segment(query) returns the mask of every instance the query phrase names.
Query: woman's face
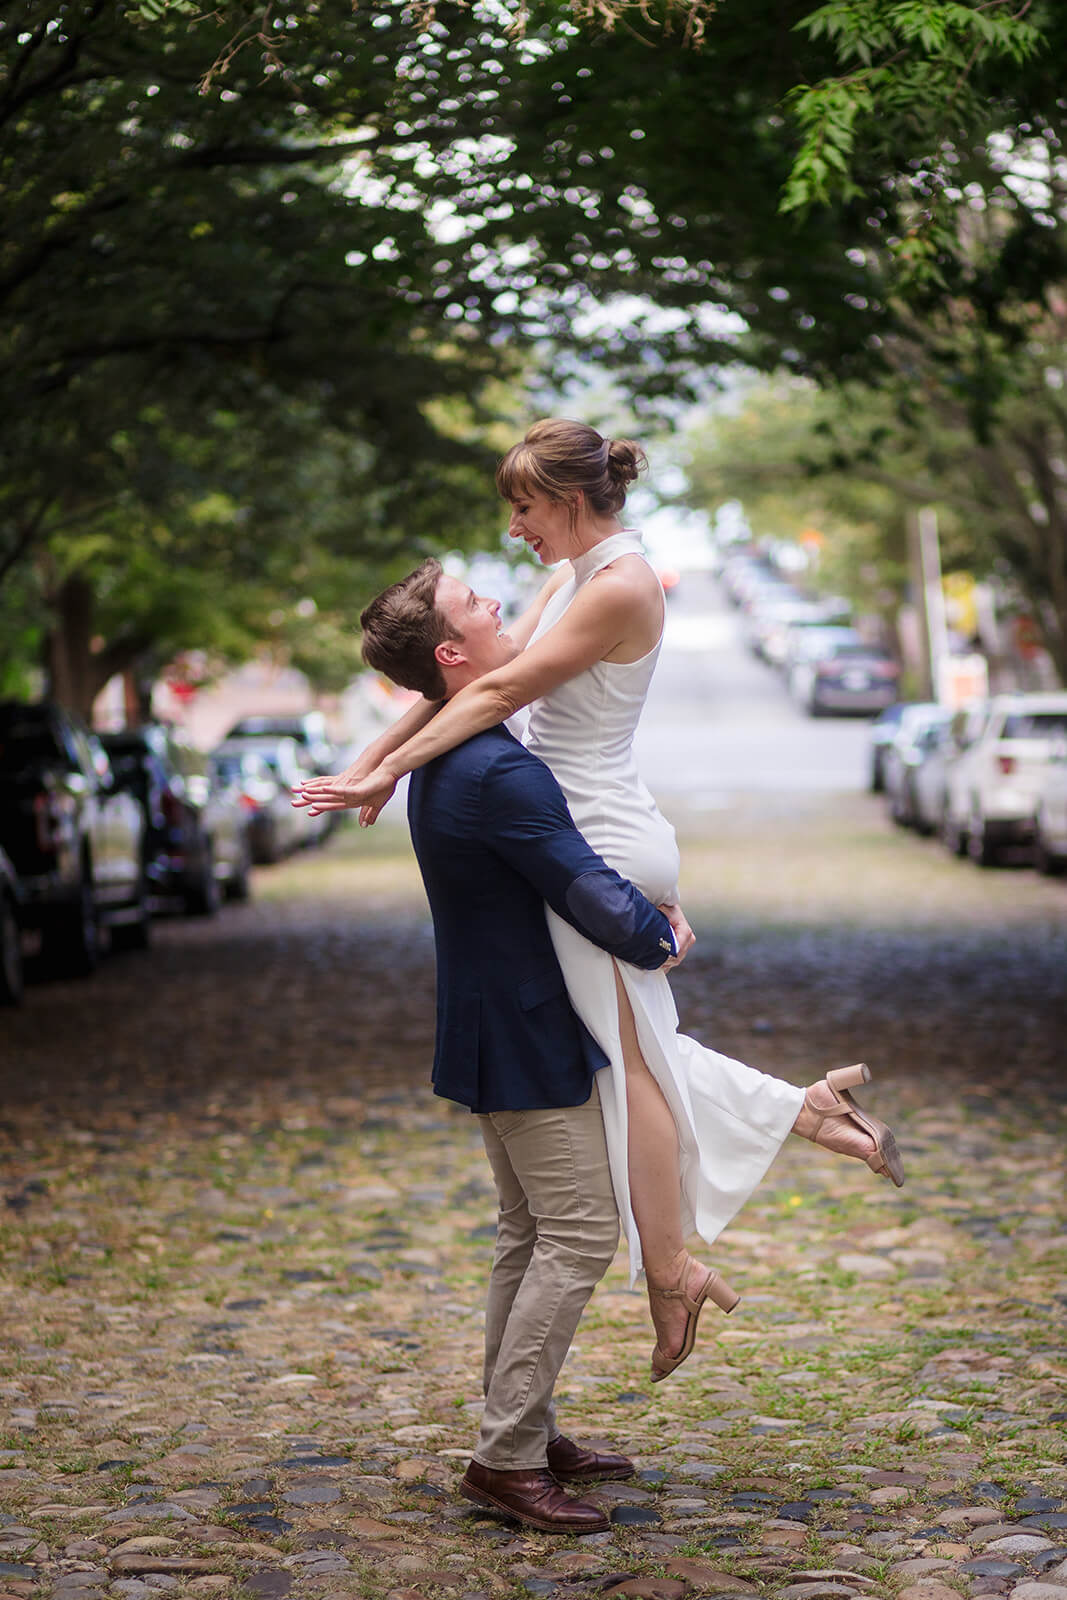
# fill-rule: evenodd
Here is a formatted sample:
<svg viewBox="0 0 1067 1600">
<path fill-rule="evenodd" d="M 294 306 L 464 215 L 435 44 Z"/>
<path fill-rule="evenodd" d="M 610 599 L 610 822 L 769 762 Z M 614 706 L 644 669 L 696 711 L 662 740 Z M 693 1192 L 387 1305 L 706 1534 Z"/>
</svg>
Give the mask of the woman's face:
<svg viewBox="0 0 1067 1600">
<path fill-rule="evenodd" d="M 511 513 L 508 532 L 512 538 L 522 539 L 544 565 L 553 565 L 577 553 L 577 543 L 571 524 L 567 503 L 551 499 L 538 491 L 516 497 L 511 503 Z"/>
</svg>

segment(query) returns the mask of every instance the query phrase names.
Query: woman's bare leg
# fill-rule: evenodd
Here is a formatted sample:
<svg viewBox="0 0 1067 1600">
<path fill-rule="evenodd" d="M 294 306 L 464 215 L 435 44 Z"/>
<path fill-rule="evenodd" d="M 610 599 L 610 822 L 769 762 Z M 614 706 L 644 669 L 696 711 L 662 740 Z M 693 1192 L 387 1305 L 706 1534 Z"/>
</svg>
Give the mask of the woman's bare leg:
<svg viewBox="0 0 1067 1600">
<path fill-rule="evenodd" d="M 628 1162 L 631 1205 L 640 1240 L 648 1283 L 661 1288 L 676 1288 L 688 1257 L 682 1232 L 678 1133 L 673 1116 L 660 1088 L 644 1061 L 628 996 L 616 968 L 615 975 L 621 1040 L 626 1076 L 628 1125 Z M 688 1314 L 680 1301 L 650 1296 L 650 1307 L 660 1350 L 670 1358 L 682 1348 Z M 708 1269 L 691 1257 L 683 1288 L 693 1297 L 703 1288 Z"/>
</svg>

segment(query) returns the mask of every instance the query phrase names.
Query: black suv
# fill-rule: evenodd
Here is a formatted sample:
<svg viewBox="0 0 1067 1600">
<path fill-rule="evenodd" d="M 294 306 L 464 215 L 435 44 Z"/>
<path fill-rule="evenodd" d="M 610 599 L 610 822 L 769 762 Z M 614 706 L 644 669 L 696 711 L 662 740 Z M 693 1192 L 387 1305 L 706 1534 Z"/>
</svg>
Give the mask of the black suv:
<svg viewBox="0 0 1067 1600">
<path fill-rule="evenodd" d="M 23 896 L 20 915 L 23 927 L 40 930 L 47 963 L 79 975 L 93 971 L 100 957 L 100 923 L 111 927 L 113 942 L 142 947 L 148 940 L 149 912 L 143 848 L 144 826 L 140 809 L 131 795 L 118 792 L 108 758 L 98 738 L 79 720 L 55 704 L 0 702 L 0 840 L 18 876 Z"/>
</svg>

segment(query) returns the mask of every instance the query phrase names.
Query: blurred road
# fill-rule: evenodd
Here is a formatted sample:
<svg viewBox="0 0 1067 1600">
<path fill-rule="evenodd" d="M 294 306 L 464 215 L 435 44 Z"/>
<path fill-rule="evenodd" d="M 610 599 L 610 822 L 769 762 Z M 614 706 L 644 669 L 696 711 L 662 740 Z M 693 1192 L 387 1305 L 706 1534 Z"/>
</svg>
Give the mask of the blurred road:
<svg viewBox="0 0 1067 1600">
<path fill-rule="evenodd" d="M 737 794 L 772 797 L 861 790 L 865 787 L 869 719 L 847 717 L 812 720 L 791 703 L 780 675 L 753 656 L 743 642 L 739 617 L 709 574 L 686 573 L 669 601 L 664 647 L 635 745 L 642 774 L 657 796 L 683 798 L 688 809 L 713 811 L 728 806 Z"/>
</svg>

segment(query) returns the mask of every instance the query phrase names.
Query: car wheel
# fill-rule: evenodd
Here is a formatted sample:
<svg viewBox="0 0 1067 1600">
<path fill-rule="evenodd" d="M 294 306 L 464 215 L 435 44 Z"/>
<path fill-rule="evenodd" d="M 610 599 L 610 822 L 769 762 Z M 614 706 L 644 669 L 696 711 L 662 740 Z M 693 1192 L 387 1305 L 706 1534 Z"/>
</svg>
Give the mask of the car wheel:
<svg viewBox="0 0 1067 1600">
<path fill-rule="evenodd" d="M 870 772 L 869 785 L 870 792 L 877 794 L 884 792 L 885 786 L 883 764 L 877 754 L 872 757 Z"/>
<path fill-rule="evenodd" d="M 912 788 L 910 802 L 911 806 L 912 824 L 916 832 L 922 836 L 929 836 L 934 830 L 932 825 L 923 812 L 920 805 L 918 793 Z"/>
<path fill-rule="evenodd" d="M 221 902 L 221 895 L 218 881 L 215 874 L 214 857 L 211 844 L 206 842 L 198 875 L 193 887 L 187 891 L 185 897 L 185 909 L 187 914 L 199 916 L 213 916 L 218 912 Z"/>
<path fill-rule="evenodd" d="M 823 713 L 823 708 L 813 692 L 806 702 L 806 709 L 809 716 L 814 719 L 822 717 Z"/>
<path fill-rule="evenodd" d="M 981 816 L 972 816 L 967 838 L 967 852 L 973 862 L 983 867 L 991 867 L 998 864 L 1000 857 L 1000 851 L 990 838 Z"/>
<path fill-rule="evenodd" d="M 247 835 L 243 839 L 241 856 L 232 875 L 225 885 L 225 896 L 227 900 L 238 902 L 247 901 L 250 897 L 250 872 L 252 859 L 250 845 Z"/>
<path fill-rule="evenodd" d="M 949 852 L 957 857 L 962 857 L 968 853 L 968 840 L 966 831 L 953 819 L 946 808 L 942 813 L 942 818 L 939 832 L 942 843 Z"/>
<path fill-rule="evenodd" d="M 111 930 L 112 946 L 117 949 L 142 950 L 149 948 L 151 919 L 147 871 L 142 865 L 137 894 L 134 903 L 136 914 L 132 921 L 114 925 Z"/>
<path fill-rule="evenodd" d="M 1046 876 L 1057 876 L 1067 870 L 1067 857 L 1058 854 L 1050 849 L 1041 828 L 1040 816 L 1035 816 L 1034 823 L 1032 858 L 1036 870 Z"/>
<path fill-rule="evenodd" d="M 278 861 L 280 854 L 277 827 L 273 819 L 264 819 L 258 833 L 256 847 L 253 854 L 253 858 L 258 864 L 269 865 Z"/>
<path fill-rule="evenodd" d="M 20 927 L 16 908 L 10 896 L 5 893 L 0 895 L 0 1005 L 16 1005 L 21 1003 L 24 990 L 24 981 Z"/>
<path fill-rule="evenodd" d="M 84 861 L 76 899 L 53 924 L 45 937 L 44 948 L 46 962 L 52 970 L 63 975 L 81 977 L 90 976 L 99 965 L 101 954 L 100 925 L 89 861 Z"/>
</svg>

